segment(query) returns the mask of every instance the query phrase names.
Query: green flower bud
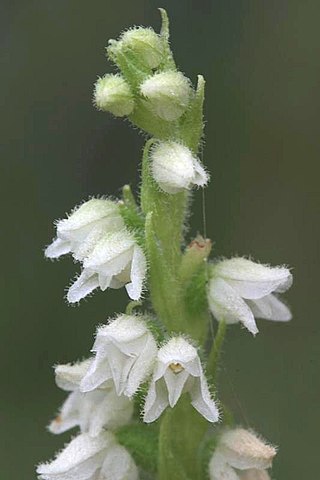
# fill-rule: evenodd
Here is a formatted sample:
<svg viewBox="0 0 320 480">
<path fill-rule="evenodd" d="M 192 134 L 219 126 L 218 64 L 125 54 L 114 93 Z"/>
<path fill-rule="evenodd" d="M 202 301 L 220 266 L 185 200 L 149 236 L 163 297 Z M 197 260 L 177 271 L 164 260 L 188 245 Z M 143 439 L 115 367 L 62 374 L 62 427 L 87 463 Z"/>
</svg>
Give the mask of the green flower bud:
<svg viewBox="0 0 320 480">
<path fill-rule="evenodd" d="M 155 33 L 153 29 L 138 27 L 124 32 L 117 46 L 118 49 L 124 49 L 129 48 L 138 55 L 141 59 L 149 68 L 157 68 L 163 59 L 164 49 L 163 41 L 159 35 Z"/>
<path fill-rule="evenodd" d="M 154 113 L 164 120 L 169 121 L 177 120 L 186 110 L 188 106 L 192 90 L 189 81 L 181 72 L 168 71 L 156 74 L 144 81 L 140 87 L 141 94 L 148 100 L 147 104 Z"/>
<path fill-rule="evenodd" d="M 101 110 L 110 112 L 114 115 L 120 117 L 128 115 L 134 110 L 134 99 L 129 86 L 125 80 L 119 75 L 108 74 L 100 78 L 99 78 L 95 85 L 94 94 L 94 101 L 98 109 Z"/>
</svg>

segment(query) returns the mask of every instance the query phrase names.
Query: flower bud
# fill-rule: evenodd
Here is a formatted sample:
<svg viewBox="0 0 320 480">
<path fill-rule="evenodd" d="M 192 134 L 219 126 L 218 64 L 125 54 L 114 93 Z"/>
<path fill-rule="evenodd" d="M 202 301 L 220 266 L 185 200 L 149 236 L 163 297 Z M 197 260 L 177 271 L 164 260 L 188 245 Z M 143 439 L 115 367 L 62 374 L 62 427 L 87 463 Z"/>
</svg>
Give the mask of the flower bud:
<svg viewBox="0 0 320 480">
<path fill-rule="evenodd" d="M 209 472 L 210 480 L 219 480 L 223 478 L 227 480 L 268 480 L 269 476 L 266 470 L 271 467 L 273 458 L 276 454 L 276 449 L 272 446 L 267 444 L 252 432 L 241 428 L 234 429 L 225 431 L 222 435 L 211 459 L 209 465 Z"/>
<path fill-rule="evenodd" d="M 152 28 L 147 28 L 137 27 L 124 32 L 121 38 L 117 44 L 117 49 L 124 50 L 128 48 L 135 52 L 139 56 L 143 63 L 152 69 L 158 67 L 162 60 L 164 51 L 163 42 L 159 35 L 154 32 Z"/>
<path fill-rule="evenodd" d="M 140 87 L 141 94 L 148 99 L 147 104 L 151 110 L 162 119 L 168 121 L 173 121 L 178 119 L 186 110 L 188 106 L 192 90 L 189 81 L 181 72 L 168 71 L 159 73 L 145 80 Z"/>
<path fill-rule="evenodd" d="M 192 277 L 206 261 L 210 254 L 212 246 L 212 240 L 203 238 L 201 235 L 197 235 L 197 237 L 189 244 L 184 253 L 181 264 L 180 271 L 180 277 L 184 280 L 193 278 Z"/>
<path fill-rule="evenodd" d="M 210 178 L 196 157 L 194 157 L 189 149 L 181 144 L 174 142 L 160 142 L 153 150 L 151 156 L 152 163 L 151 168 L 154 179 L 159 185 L 161 189 L 170 194 L 174 194 L 184 189 L 191 189 L 194 185 L 199 186 L 205 186 Z"/>
<path fill-rule="evenodd" d="M 253 433 L 247 430 L 239 428 L 227 431 L 223 434 L 220 440 L 220 446 L 221 452 L 233 468 L 237 468 L 242 470 L 254 468 L 263 470 L 271 467 L 272 461 L 276 454 L 276 450 L 274 447 L 267 444 Z"/>
<path fill-rule="evenodd" d="M 110 112 L 114 115 L 120 117 L 128 115 L 133 111 L 134 105 L 134 99 L 129 86 L 125 80 L 119 75 L 108 74 L 96 81 L 94 92 L 94 101 L 98 109 Z"/>
</svg>

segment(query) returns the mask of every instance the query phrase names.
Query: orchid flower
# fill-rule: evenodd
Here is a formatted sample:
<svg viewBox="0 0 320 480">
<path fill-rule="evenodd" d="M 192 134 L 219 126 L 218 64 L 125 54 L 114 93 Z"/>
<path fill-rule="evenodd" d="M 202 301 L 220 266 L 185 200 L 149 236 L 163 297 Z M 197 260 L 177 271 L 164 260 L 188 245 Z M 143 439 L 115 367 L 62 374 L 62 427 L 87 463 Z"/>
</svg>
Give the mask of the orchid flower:
<svg viewBox="0 0 320 480">
<path fill-rule="evenodd" d="M 269 320 L 285 322 L 291 320 L 291 313 L 288 307 L 278 298 L 277 293 L 285 292 L 292 285 L 292 276 L 288 268 L 284 267 L 270 267 L 266 265 L 259 264 L 244 258 L 235 258 L 219 262 L 212 266 L 212 277 L 209 283 L 208 292 L 208 301 L 212 313 L 218 321 L 224 320 L 225 322 L 230 324 L 240 322 L 254 335 L 259 332 L 254 318 L 261 318 Z"/>
<path fill-rule="evenodd" d="M 144 413 L 144 421 L 148 423 L 155 421 L 169 405 L 172 408 L 176 405 L 182 393 L 188 392 L 191 398 L 191 403 L 195 409 L 209 421 L 214 422 L 218 421 L 219 413 L 217 408 L 210 394 L 207 383 L 196 348 L 182 337 L 174 337 L 159 349 L 153 376 L 145 402 Z"/>
<path fill-rule="evenodd" d="M 133 403 L 126 397 L 122 395 L 118 396 L 116 392 L 112 381 L 106 382 L 98 389 L 94 391 L 86 393 L 80 392 L 79 386 L 82 379 L 87 372 L 93 361 L 90 359 L 74 365 L 59 365 L 55 368 L 56 380 L 57 385 L 64 390 L 71 392 L 61 407 L 59 415 L 53 420 L 49 426 L 49 430 L 53 433 L 58 434 L 62 433 L 76 426 L 80 427 L 81 432 L 87 432 L 92 436 L 98 436 L 104 428 L 112 429 L 117 428 L 126 424 L 130 421 L 133 411 Z"/>
<path fill-rule="evenodd" d="M 157 347 L 154 338 L 143 319 L 137 316 L 121 315 L 107 325 L 100 327 L 97 332 L 96 340 L 92 349 L 96 354 L 92 364 L 80 384 L 80 389 L 84 392 L 89 392 L 99 387 L 111 379 L 113 380 L 117 394 L 131 397 L 138 389 L 140 385 L 148 376 L 151 372 L 157 353 Z"/>
<path fill-rule="evenodd" d="M 88 433 L 83 433 L 74 438 L 57 456 L 51 463 L 38 465 L 37 472 L 40 480 L 138 480 L 138 474 L 137 468 L 132 458 L 125 448 L 117 444 L 115 437 L 111 432 L 103 432 L 93 438 Z"/>
</svg>

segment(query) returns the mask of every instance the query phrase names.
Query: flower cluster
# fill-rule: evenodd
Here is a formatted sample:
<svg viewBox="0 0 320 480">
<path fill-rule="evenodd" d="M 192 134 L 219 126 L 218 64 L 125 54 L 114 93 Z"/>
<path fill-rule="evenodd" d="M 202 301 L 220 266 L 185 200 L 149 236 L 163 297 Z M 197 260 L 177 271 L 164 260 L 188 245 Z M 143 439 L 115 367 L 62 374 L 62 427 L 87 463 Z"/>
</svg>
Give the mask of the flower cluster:
<svg viewBox="0 0 320 480">
<path fill-rule="evenodd" d="M 122 199 L 93 198 L 77 207 L 66 218 L 56 222 L 56 237 L 45 251 L 46 257 L 54 259 L 69 253 L 82 267 L 80 274 L 68 290 L 67 300 L 74 304 L 98 288 L 103 291 L 125 287 L 130 298 L 126 311 L 98 327 L 90 357 L 80 362 L 55 367 L 56 384 L 69 393 L 57 416 L 48 427 L 52 433 L 59 434 L 77 427 L 79 432 L 51 463 L 39 465 L 37 472 L 41 480 L 136 480 L 141 469 L 158 475 L 159 480 L 198 478 L 203 445 L 211 434 L 215 440 L 215 449 L 201 474 L 203 479 L 209 472 L 210 480 L 266 480 L 276 449 L 267 445 L 254 434 L 241 428 L 227 429 L 207 428 L 219 421 L 224 408 L 215 400 L 217 364 L 226 325 L 240 323 L 254 335 L 258 333 L 256 318 L 284 322 L 291 319 L 290 309 L 278 297 L 292 285 L 292 276 L 287 266 L 273 267 L 239 257 L 223 260 L 209 259 L 212 241 L 198 236 L 185 248 L 185 227 L 190 201 L 190 189 L 207 186 L 210 176 L 198 158 L 203 131 L 204 80 L 199 76 L 197 88 L 176 68 L 168 41 L 169 35 L 167 15 L 162 11 L 163 26 L 159 35 L 149 28 L 133 28 L 123 33 L 118 40 L 110 41 L 106 53 L 120 71 L 99 78 L 94 89 L 94 102 L 99 110 L 107 111 L 118 117 L 127 116 L 132 123 L 150 136 L 144 150 L 139 203 L 128 186 L 124 187 Z M 214 330 L 213 316 L 218 323 L 214 338 L 207 333 Z M 152 465 L 150 457 L 158 458 Z"/>
</svg>

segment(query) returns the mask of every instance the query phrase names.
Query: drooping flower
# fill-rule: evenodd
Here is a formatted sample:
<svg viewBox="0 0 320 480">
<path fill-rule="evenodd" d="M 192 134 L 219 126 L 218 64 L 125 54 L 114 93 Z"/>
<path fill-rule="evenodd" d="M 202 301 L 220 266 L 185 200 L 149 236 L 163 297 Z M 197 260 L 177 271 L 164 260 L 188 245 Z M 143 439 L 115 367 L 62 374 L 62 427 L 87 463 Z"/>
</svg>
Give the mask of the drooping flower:
<svg viewBox="0 0 320 480">
<path fill-rule="evenodd" d="M 79 386 L 82 379 L 87 372 L 93 361 L 90 359 L 74 365 L 60 365 L 55 368 L 56 380 L 57 385 L 64 390 L 71 392 L 61 408 L 58 416 L 49 424 L 49 429 L 52 433 L 59 434 L 77 426 L 79 426 L 82 433 L 88 432 L 91 436 L 98 436 L 104 428 L 112 429 L 117 428 L 126 424 L 130 421 L 133 411 L 133 403 L 126 397 L 122 395 L 117 395 L 112 381 L 105 382 L 100 388 L 94 391 L 86 393 L 80 392 Z"/>
<path fill-rule="evenodd" d="M 132 458 L 126 449 L 118 444 L 113 434 L 106 431 L 93 438 L 88 433 L 83 433 L 74 438 L 57 456 L 51 463 L 42 464 L 38 466 L 37 472 L 41 480 L 138 480 L 138 470 Z"/>
<path fill-rule="evenodd" d="M 153 376 L 146 399 L 144 410 L 144 421 L 148 423 L 155 421 L 169 405 L 172 409 L 178 401 L 182 393 L 189 392 L 191 399 L 191 403 L 195 409 L 209 421 L 214 422 L 218 421 L 219 413 L 217 408 L 210 394 L 207 383 L 196 348 L 182 337 L 174 337 L 159 349 Z"/>
<path fill-rule="evenodd" d="M 107 325 L 103 326 L 98 329 L 96 339 L 92 351 L 96 354 L 93 362 L 81 383 L 80 388 L 83 392 L 89 392 L 99 387 L 109 380 L 113 380 L 117 394 L 119 395 L 123 394 L 130 397 L 136 392 L 140 385 L 150 375 L 157 352 L 157 347 L 153 336 L 142 319 L 137 316 L 121 315 Z"/>
<path fill-rule="evenodd" d="M 157 73 L 145 80 L 140 87 L 141 94 L 146 98 L 146 104 L 150 110 L 162 119 L 168 121 L 173 121 L 178 119 L 186 110 L 188 106 L 192 92 L 189 80 L 180 72 L 172 71 L 163 72 Z"/>
<path fill-rule="evenodd" d="M 74 303 L 79 301 L 98 287 L 103 291 L 110 287 L 116 289 L 125 286 L 130 298 L 137 301 L 140 298 L 146 273 L 146 261 L 145 256 L 141 248 L 137 244 L 133 235 L 125 229 L 122 229 L 105 235 L 100 239 L 91 252 L 83 261 L 83 270 L 81 274 L 70 288 L 67 294 L 67 298 L 70 303 Z"/>
<path fill-rule="evenodd" d="M 197 158 L 195 158 L 190 150 L 182 144 L 175 142 L 170 141 L 166 142 L 160 142 L 153 148 L 151 156 L 151 169 L 153 177 L 163 191 L 170 194 L 174 194 L 180 191 L 190 189 L 195 186 L 205 186 L 209 180 L 209 176 Z"/>
<path fill-rule="evenodd" d="M 292 276 L 288 268 L 282 267 L 271 267 L 253 262 L 244 258 L 232 258 L 234 259 L 224 260 L 212 266 L 212 277 L 209 283 L 208 292 L 208 300 L 211 311 L 218 321 L 224 320 L 225 322 L 230 324 L 240 322 L 252 333 L 255 334 L 259 331 L 254 318 L 261 318 L 276 321 L 289 321 L 291 318 L 291 313 L 287 306 L 279 300 L 276 294 L 286 291 L 292 285 Z"/>
<path fill-rule="evenodd" d="M 223 433 L 219 440 L 219 442 L 210 461 L 209 468 L 210 480 L 268 480 L 269 476 L 266 470 L 271 467 L 273 458 L 276 454 L 276 448 L 267 444 L 253 433 L 247 430 L 240 428 L 236 428 Z"/>
<path fill-rule="evenodd" d="M 117 203 L 108 199 L 98 198 L 93 198 L 78 207 L 76 207 L 70 215 L 65 219 L 60 220 L 56 223 L 57 227 L 57 238 L 45 249 L 45 255 L 49 258 L 56 258 L 68 253 L 72 253 L 77 260 L 82 260 L 92 249 L 97 242 L 106 232 L 116 230 L 122 229 L 124 225 Z"/>
</svg>

